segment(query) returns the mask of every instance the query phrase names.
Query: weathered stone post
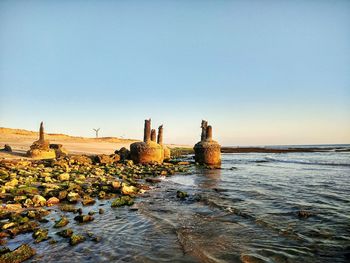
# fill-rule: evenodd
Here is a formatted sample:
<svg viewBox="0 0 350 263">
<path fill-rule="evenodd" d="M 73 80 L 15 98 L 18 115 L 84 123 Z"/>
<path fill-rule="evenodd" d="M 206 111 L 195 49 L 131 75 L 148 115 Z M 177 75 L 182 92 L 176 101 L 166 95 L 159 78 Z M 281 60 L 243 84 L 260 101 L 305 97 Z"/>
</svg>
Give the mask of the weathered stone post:
<svg viewBox="0 0 350 263">
<path fill-rule="evenodd" d="M 156 131 L 157 130 L 153 129 L 151 131 L 151 141 L 156 142 Z"/>
<path fill-rule="evenodd" d="M 43 122 L 41 122 L 39 132 L 39 141 L 44 141 L 44 131 Z"/>
<path fill-rule="evenodd" d="M 130 145 L 130 156 L 132 160 L 136 163 L 140 163 L 144 164 L 151 163 L 162 163 L 164 159 L 163 149 L 162 146 L 156 143 L 156 131 L 154 128 L 151 132 L 151 119 L 145 120 L 144 135 L 144 142 L 135 142 Z"/>
<path fill-rule="evenodd" d="M 201 141 L 205 141 L 206 139 L 206 135 L 207 125 L 208 125 L 207 121 L 203 120 L 202 121 L 201 126 L 202 130 L 201 135 Z"/>
<path fill-rule="evenodd" d="M 195 161 L 201 164 L 214 165 L 220 165 L 221 163 L 221 147 L 217 142 L 212 139 L 212 126 L 208 126 L 206 121 L 203 120 L 202 122 L 201 129 L 202 127 L 201 141 L 196 144 L 195 144 L 194 148 L 195 154 Z"/>
<path fill-rule="evenodd" d="M 41 122 L 39 132 L 39 139 L 33 143 L 30 147 L 30 150 L 27 151 L 27 156 L 32 158 L 39 159 L 51 159 L 56 157 L 56 153 L 54 149 L 50 149 L 50 145 L 49 141 L 45 140 L 44 137 L 44 131 L 43 122 Z"/>
<path fill-rule="evenodd" d="M 206 140 L 211 141 L 212 141 L 212 126 L 209 125 L 206 130 Z"/>
<path fill-rule="evenodd" d="M 145 120 L 144 133 L 144 142 L 146 142 L 150 141 L 151 137 L 151 119 L 147 120 Z"/>
<path fill-rule="evenodd" d="M 163 145 L 163 125 L 162 125 L 158 127 L 158 132 L 157 143 L 161 145 Z"/>
<path fill-rule="evenodd" d="M 158 127 L 158 137 L 157 141 L 160 146 L 162 147 L 164 155 L 164 160 L 169 160 L 171 156 L 171 152 L 169 148 L 165 145 L 163 145 L 163 125 L 162 125 Z"/>
</svg>

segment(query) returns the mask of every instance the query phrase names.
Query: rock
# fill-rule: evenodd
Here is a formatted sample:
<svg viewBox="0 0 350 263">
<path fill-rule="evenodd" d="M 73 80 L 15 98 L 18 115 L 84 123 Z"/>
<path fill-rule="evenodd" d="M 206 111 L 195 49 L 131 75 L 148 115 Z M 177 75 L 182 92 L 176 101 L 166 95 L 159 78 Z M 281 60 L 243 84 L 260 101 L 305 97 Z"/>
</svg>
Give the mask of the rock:
<svg viewBox="0 0 350 263">
<path fill-rule="evenodd" d="M 313 213 L 309 211 L 303 210 L 299 210 L 297 214 L 299 218 L 307 218 L 313 215 Z"/>
<path fill-rule="evenodd" d="M 10 223 L 5 223 L 2 227 L 3 230 L 9 229 L 9 228 L 17 226 L 19 224 L 12 222 L 8 222 Z"/>
<path fill-rule="evenodd" d="M 26 207 L 30 207 L 34 206 L 34 204 L 32 200 L 28 198 L 27 198 L 24 203 L 23 206 Z"/>
<path fill-rule="evenodd" d="M 164 159 L 165 161 L 169 161 L 171 158 L 171 152 L 170 148 L 164 145 L 163 144 Z"/>
<path fill-rule="evenodd" d="M 110 158 L 113 160 L 113 163 L 118 163 L 121 159 L 120 155 L 118 154 L 113 154 L 111 156 L 110 154 Z"/>
<path fill-rule="evenodd" d="M 68 193 L 66 190 L 62 190 L 64 191 L 60 191 L 58 195 L 58 199 L 61 200 L 65 199 L 67 197 Z"/>
<path fill-rule="evenodd" d="M 26 244 L 24 244 L 12 251 L 4 254 L 0 256 L 0 262 L 3 263 L 19 263 L 29 259 L 36 254 L 36 251 L 28 245 Z"/>
<path fill-rule="evenodd" d="M 55 197 L 52 197 L 48 199 L 47 202 L 47 206 L 52 206 L 57 204 L 61 201 L 59 199 Z"/>
<path fill-rule="evenodd" d="M 56 233 L 58 235 L 65 238 L 71 237 L 73 234 L 73 230 L 69 228 L 64 230 L 63 230 Z"/>
<path fill-rule="evenodd" d="M 99 214 L 104 214 L 105 210 L 104 212 L 104 209 L 100 208 L 99 210 Z"/>
<path fill-rule="evenodd" d="M 75 203 L 80 200 L 80 196 L 79 194 L 74 192 L 70 192 L 69 194 L 68 192 L 67 199 L 68 201 L 72 203 Z"/>
<path fill-rule="evenodd" d="M 119 154 L 120 158 L 122 161 L 126 160 L 130 158 L 130 152 L 127 148 L 123 147 L 118 151 L 115 151 L 116 154 Z"/>
<path fill-rule="evenodd" d="M 104 191 L 100 191 L 98 195 L 99 200 L 100 199 L 104 199 L 106 197 L 106 193 Z"/>
<path fill-rule="evenodd" d="M 8 152 L 12 152 L 12 149 L 10 145 L 6 144 L 5 145 L 3 151 Z"/>
<path fill-rule="evenodd" d="M 39 243 L 43 241 L 48 239 L 48 230 L 46 229 L 40 229 L 36 230 L 33 234 L 34 235 L 32 235 L 35 240 L 35 243 Z"/>
<path fill-rule="evenodd" d="M 113 158 L 108 155 L 102 154 L 100 155 L 96 155 L 94 158 L 95 163 L 104 164 L 104 165 L 108 164 L 112 164 L 114 162 Z"/>
<path fill-rule="evenodd" d="M 70 163 L 81 165 L 91 165 L 92 163 L 92 161 L 90 157 L 83 155 L 72 155 L 74 156 L 70 156 Z"/>
<path fill-rule="evenodd" d="M 58 176 L 58 180 L 63 181 L 69 181 L 70 177 L 71 176 L 67 173 L 63 173 Z"/>
<path fill-rule="evenodd" d="M 87 195 L 86 194 L 83 198 L 82 204 L 85 206 L 87 205 L 91 205 L 95 203 L 95 199 Z"/>
<path fill-rule="evenodd" d="M 178 190 L 177 193 L 177 197 L 181 199 L 186 199 L 184 198 L 188 197 L 188 193 L 187 192 Z"/>
<path fill-rule="evenodd" d="M 62 144 L 51 144 L 50 143 L 49 148 L 54 150 L 56 154 L 56 157 L 63 157 L 68 155 L 68 151 L 65 148 L 64 149 Z"/>
<path fill-rule="evenodd" d="M 73 246 L 83 242 L 87 239 L 84 236 L 80 235 L 72 234 L 72 236 L 70 238 L 70 245 L 74 245 Z"/>
<path fill-rule="evenodd" d="M 125 163 L 128 167 L 129 165 L 129 167 L 134 165 L 134 164 L 133 160 L 126 160 Z"/>
<path fill-rule="evenodd" d="M 181 161 L 176 164 L 180 165 L 190 165 L 190 162 L 186 161 Z"/>
<path fill-rule="evenodd" d="M 84 223 L 89 222 L 94 220 L 94 217 L 90 215 L 79 215 L 75 217 L 74 220 L 78 221 L 80 223 Z"/>
<path fill-rule="evenodd" d="M 11 251 L 8 247 L 1 247 L 0 250 L 0 255 L 2 255 Z"/>
<path fill-rule="evenodd" d="M 56 158 L 56 154 L 55 151 L 50 149 L 51 150 L 34 149 L 27 151 L 27 156 L 34 159 L 52 159 Z"/>
<path fill-rule="evenodd" d="M 75 207 L 75 206 L 69 204 L 65 204 L 63 205 L 62 205 L 59 207 L 61 211 L 67 212 L 71 212 L 75 213 L 77 210 Z"/>
<path fill-rule="evenodd" d="M 68 218 L 64 217 L 62 217 L 57 221 L 55 222 L 54 227 L 54 228 L 58 228 L 66 226 L 69 222 Z"/>
<path fill-rule="evenodd" d="M 19 234 L 25 233 L 32 232 L 38 227 L 38 223 L 32 221 L 28 221 L 30 222 L 25 223 L 22 225 L 17 226 L 7 230 L 9 234 L 13 237 Z"/>
<path fill-rule="evenodd" d="M 14 187 L 18 185 L 19 181 L 15 178 L 10 181 L 6 183 L 5 182 L 5 186 L 9 186 Z"/>
<path fill-rule="evenodd" d="M 34 205 L 34 207 L 36 207 L 45 206 L 46 204 L 46 200 L 43 196 L 39 195 L 35 195 L 32 200 Z"/>
<path fill-rule="evenodd" d="M 112 187 L 115 189 L 119 189 L 121 186 L 121 182 L 119 181 L 113 181 L 112 183 Z"/>
<path fill-rule="evenodd" d="M 134 199 L 129 196 L 124 196 L 117 198 L 111 203 L 111 207 L 118 207 L 126 205 L 130 206 L 134 204 Z"/>
<path fill-rule="evenodd" d="M 161 179 L 157 178 L 149 178 L 151 177 L 145 179 L 147 183 L 148 182 L 153 183 L 157 183 L 161 182 Z"/>
<path fill-rule="evenodd" d="M 137 188 L 133 186 L 128 185 L 125 183 L 123 183 L 122 186 L 122 191 L 121 189 L 122 194 L 127 195 L 136 195 L 138 192 L 138 188 Z"/>
</svg>

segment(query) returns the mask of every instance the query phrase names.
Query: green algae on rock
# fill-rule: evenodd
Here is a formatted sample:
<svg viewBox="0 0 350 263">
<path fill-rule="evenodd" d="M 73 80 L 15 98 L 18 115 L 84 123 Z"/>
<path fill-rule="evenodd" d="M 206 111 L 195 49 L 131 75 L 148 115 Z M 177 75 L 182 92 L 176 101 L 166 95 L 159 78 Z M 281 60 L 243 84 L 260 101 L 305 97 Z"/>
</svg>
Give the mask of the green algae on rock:
<svg viewBox="0 0 350 263">
<path fill-rule="evenodd" d="M 23 244 L 14 250 L 10 252 L 4 254 L 0 256 L 0 262 L 3 263 L 19 263 L 29 259 L 36 254 L 36 251 L 28 245 L 27 244 Z"/>
<path fill-rule="evenodd" d="M 58 235 L 62 237 L 67 238 L 71 237 L 73 234 L 73 230 L 70 228 L 63 230 L 56 233 Z"/>
<path fill-rule="evenodd" d="M 111 203 L 111 207 L 119 207 L 127 205 L 130 206 L 134 204 L 134 199 L 129 196 L 124 196 L 117 198 Z"/>
<path fill-rule="evenodd" d="M 74 246 L 75 245 L 76 245 L 85 241 L 87 239 L 84 236 L 75 234 L 71 234 L 73 235 L 70 238 L 70 242 L 69 240 L 70 245 Z"/>
<path fill-rule="evenodd" d="M 64 217 L 62 217 L 57 221 L 55 222 L 54 227 L 54 228 L 58 228 L 66 226 L 69 222 L 68 218 Z"/>
<path fill-rule="evenodd" d="M 33 234 L 34 235 L 32 235 L 35 240 L 35 243 L 39 243 L 45 240 L 49 239 L 48 234 L 48 229 L 40 229 L 36 230 Z"/>
</svg>

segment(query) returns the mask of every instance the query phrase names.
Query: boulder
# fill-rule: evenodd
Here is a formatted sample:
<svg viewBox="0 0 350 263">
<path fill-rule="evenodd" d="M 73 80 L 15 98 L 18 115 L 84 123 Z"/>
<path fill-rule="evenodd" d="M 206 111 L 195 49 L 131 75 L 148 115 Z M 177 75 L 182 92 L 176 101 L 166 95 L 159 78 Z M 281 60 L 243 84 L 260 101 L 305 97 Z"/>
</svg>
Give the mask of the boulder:
<svg viewBox="0 0 350 263">
<path fill-rule="evenodd" d="M 35 207 L 39 207 L 47 205 L 46 204 L 46 200 L 43 196 L 39 195 L 34 195 L 33 199 L 32 200 Z"/>
<path fill-rule="evenodd" d="M 49 148 L 54 150 L 55 152 L 57 157 L 63 157 L 68 155 L 68 151 L 64 148 L 62 144 L 51 144 L 50 143 Z"/>
<path fill-rule="evenodd" d="M 122 161 L 126 160 L 130 158 L 130 152 L 127 148 L 123 147 L 118 151 L 117 149 L 115 152 L 117 154 L 119 154 L 120 158 Z"/>
<path fill-rule="evenodd" d="M 8 152 L 12 152 L 12 149 L 10 145 L 6 144 L 5 143 L 3 151 Z"/>
</svg>

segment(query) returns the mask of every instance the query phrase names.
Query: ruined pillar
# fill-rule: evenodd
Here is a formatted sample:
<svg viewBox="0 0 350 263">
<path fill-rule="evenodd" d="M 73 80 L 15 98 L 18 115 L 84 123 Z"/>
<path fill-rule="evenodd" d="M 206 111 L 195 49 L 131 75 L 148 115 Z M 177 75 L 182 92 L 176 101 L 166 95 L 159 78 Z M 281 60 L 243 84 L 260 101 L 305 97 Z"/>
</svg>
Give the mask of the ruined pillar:
<svg viewBox="0 0 350 263">
<path fill-rule="evenodd" d="M 43 122 L 41 122 L 39 132 L 39 141 L 44 141 L 44 131 Z"/>
<path fill-rule="evenodd" d="M 145 120 L 144 133 L 144 142 L 146 142 L 150 141 L 151 137 L 151 119 L 147 120 Z"/>
<path fill-rule="evenodd" d="M 205 141 L 206 139 L 207 123 L 208 125 L 207 121 L 203 120 L 202 121 L 201 126 L 202 130 L 201 135 L 201 141 Z"/>
<path fill-rule="evenodd" d="M 207 141 L 211 141 L 212 139 L 212 127 L 213 126 L 209 125 L 206 130 L 206 139 Z"/>
<path fill-rule="evenodd" d="M 158 127 L 158 132 L 157 143 L 161 145 L 163 145 L 163 125 L 162 125 Z"/>
<path fill-rule="evenodd" d="M 156 142 L 156 129 L 151 130 L 151 119 L 145 120 L 144 135 L 144 142 L 135 142 L 130 145 L 130 156 L 132 160 L 136 163 L 146 164 L 153 163 L 162 163 L 164 159 L 163 149 L 161 145 Z"/>
<path fill-rule="evenodd" d="M 195 154 L 195 159 L 197 163 L 204 164 L 213 166 L 217 166 L 221 164 L 221 147 L 217 142 L 212 139 L 212 126 L 208 126 L 206 121 L 202 121 L 201 129 L 202 127 L 201 141 L 196 144 L 195 144 L 194 148 Z"/>
<path fill-rule="evenodd" d="M 151 131 L 151 141 L 156 142 L 156 131 L 157 130 L 153 129 Z"/>
</svg>

